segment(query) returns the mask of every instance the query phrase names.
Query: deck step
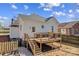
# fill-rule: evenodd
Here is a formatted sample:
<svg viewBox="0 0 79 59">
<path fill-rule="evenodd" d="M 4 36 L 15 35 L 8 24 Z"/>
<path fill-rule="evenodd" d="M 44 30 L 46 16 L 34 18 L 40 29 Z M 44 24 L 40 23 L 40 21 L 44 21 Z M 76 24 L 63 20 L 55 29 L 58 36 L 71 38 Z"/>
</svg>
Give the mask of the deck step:
<svg viewBox="0 0 79 59">
<path fill-rule="evenodd" d="M 28 40 L 28 42 L 32 51 L 34 55 L 39 55 L 41 52 L 39 47 L 35 41 L 33 40 Z M 35 47 L 35 51 L 34 49 Z"/>
</svg>

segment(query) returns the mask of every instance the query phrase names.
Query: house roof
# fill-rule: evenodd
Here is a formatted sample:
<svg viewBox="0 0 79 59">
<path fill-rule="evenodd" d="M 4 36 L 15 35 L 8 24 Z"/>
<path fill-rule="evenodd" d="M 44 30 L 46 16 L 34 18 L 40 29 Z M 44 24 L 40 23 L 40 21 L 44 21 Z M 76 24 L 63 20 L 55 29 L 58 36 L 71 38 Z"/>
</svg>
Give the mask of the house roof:
<svg viewBox="0 0 79 59">
<path fill-rule="evenodd" d="M 19 18 L 20 16 L 23 20 L 24 21 L 27 19 L 27 20 L 30 19 L 28 20 L 34 19 L 35 21 L 35 19 L 39 21 L 45 22 L 50 20 L 53 19 L 54 20 L 55 19 L 56 21 L 56 18 L 52 16 L 48 18 L 45 18 L 36 14 L 32 13 L 34 14 L 29 15 L 19 14 Z M 37 16 L 38 19 L 36 19 Z M 24 19 L 25 17 L 26 19 Z"/>
<path fill-rule="evenodd" d="M 60 28 L 70 28 L 77 23 L 79 23 L 79 21 L 71 21 L 73 22 L 62 23 L 57 26 Z"/>
<path fill-rule="evenodd" d="M 46 20 L 46 22 L 54 20 L 52 21 L 55 21 L 57 23 L 59 23 L 55 17 L 53 16 L 46 18 L 45 22 Z"/>
<path fill-rule="evenodd" d="M 55 18 L 54 17 L 50 17 L 45 20 L 47 21 L 51 19 L 51 18 Z"/>
<path fill-rule="evenodd" d="M 45 19 L 47 20 L 45 21 L 49 21 L 50 19 L 54 19 L 56 18 L 52 16 Z"/>
<path fill-rule="evenodd" d="M 33 19 L 31 20 L 35 20 L 35 19 L 38 21 L 42 21 L 43 23 L 45 18 L 40 16 L 36 14 L 27 15 L 21 14 L 19 14 L 19 17 L 24 21 Z M 38 19 L 35 18 L 37 17 Z"/>
<path fill-rule="evenodd" d="M 55 17 L 51 16 L 53 17 L 45 18 L 43 17 L 33 13 L 34 14 L 29 15 L 19 14 L 18 15 L 17 19 L 16 17 L 17 21 L 16 19 L 13 24 L 16 25 L 20 24 L 19 23 L 18 19 L 19 20 L 20 19 L 22 19 L 23 22 L 26 22 L 26 20 L 32 20 L 30 19 L 39 21 L 44 22 L 48 22 L 50 20 L 56 20 L 58 22 Z M 36 18 L 37 18 L 37 19 L 36 20 Z"/>
<path fill-rule="evenodd" d="M 61 28 L 67 25 L 67 23 L 61 23 L 57 26 L 60 28 Z"/>
</svg>

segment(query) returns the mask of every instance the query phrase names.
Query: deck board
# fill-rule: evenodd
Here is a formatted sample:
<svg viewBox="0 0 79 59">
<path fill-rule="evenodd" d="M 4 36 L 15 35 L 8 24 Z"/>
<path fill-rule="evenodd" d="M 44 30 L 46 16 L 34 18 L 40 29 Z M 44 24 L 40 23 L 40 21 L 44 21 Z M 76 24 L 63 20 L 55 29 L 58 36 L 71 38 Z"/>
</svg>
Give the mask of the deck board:
<svg viewBox="0 0 79 59">
<path fill-rule="evenodd" d="M 50 43 L 61 40 L 62 39 L 51 38 L 53 39 L 45 38 L 38 38 L 34 39 L 36 42 L 41 43 Z"/>
</svg>

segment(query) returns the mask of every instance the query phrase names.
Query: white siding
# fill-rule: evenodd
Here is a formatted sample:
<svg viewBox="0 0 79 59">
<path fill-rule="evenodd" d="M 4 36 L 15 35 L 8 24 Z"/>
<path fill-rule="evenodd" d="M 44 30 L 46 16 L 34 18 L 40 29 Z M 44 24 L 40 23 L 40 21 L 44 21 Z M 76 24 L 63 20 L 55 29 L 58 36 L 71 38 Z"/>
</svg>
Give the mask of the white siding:
<svg viewBox="0 0 79 59">
<path fill-rule="evenodd" d="M 44 22 L 32 21 L 33 20 L 25 22 L 24 21 L 22 28 L 23 26 L 23 33 L 27 33 L 29 36 L 33 37 L 34 35 L 34 33 L 41 32 L 51 32 L 52 30 L 52 25 L 54 28 L 54 32 L 57 32 L 57 23 L 53 22 L 55 23 L 50 22 L 46 23 Z M 35 27 L 35 32 L 32 32 L 32 27 Z M 44 28 L 40 27 L 43 25 L 44 25 Z"/>
<path fill-rule="evenodd" d="M 34 33 L 40 32 L 44 32 L 44 27 L 42 30 L 41 26 L 45 24 L 41 22 L 32 21 L 28 21 L 28 22 L 22 24 L 24 25 L 23 28 L 23 33 L 27 33 L 29 36 L 33 37 L 34 35 Z M 32 27 L 35 27 L 35 32 L 32 32 Z"/>
<path fill-rule="evenodd" d="M 11 34 L 12 35 L 12 37 L 16 37 L 16 35 L 17 35 L 17 37 L 20 37 L 20 38 L 24 39 L 24 33 L 28 34 L 30 37 L 33 37 L 34 36 L 34 33 L 37 33 L 37 32 L 51 32 L 52 31 L 52 25 L 54 27 L 54 32 L 59 32 L 57 31 L 58 22 L 54 19 L 53 18 L 50 20 L 46 22 L 45 22 L 45 19 L 42 18 L 34 15 L 34 16 L 31 16 L 26 18 L 26 17 L 24 17 L 22 18 L 20 17 L 18 18 L 19 20 L 18 20 L 19 21 L 19 34 L 17 32 L 18 32 L 18 31 L 16 32 L 16 29 L 13 28 L 13 30 L 10 31 L 14 32 L 16 35 L 13 34 Z M 35 32 L 32 32 L 32 27 L 35 27 Z M 20 30 L 20 26 L 22 26 L 22 30 Z M 44 25 L 44 28 L 41 27 L 42 25 Z M 39 20 L 40 20 L 40 21 Z M 43 21 L 42 21 L 43 20 Z M 14 30 L 14 31 L 13 30 Z M 16 33 L 17 33 L 17 34 Z"/>
<path fill-rule="evenodd" d="M 19 31 L 18 27 L 11 27 L 10 30 L 10 38 L 19 38 Z"/>
<path fill-rule="evenodd" d="M 57 33 L 58 31 L 58 24 L 59 24 L 55 19 L 51 19 L 53 20 L 48 20 L 50 21 L 46 22 L 46 31 L 51 32 L 52 32 L 52 25 L 54 28 L 54 32 Z"/>
</svg>

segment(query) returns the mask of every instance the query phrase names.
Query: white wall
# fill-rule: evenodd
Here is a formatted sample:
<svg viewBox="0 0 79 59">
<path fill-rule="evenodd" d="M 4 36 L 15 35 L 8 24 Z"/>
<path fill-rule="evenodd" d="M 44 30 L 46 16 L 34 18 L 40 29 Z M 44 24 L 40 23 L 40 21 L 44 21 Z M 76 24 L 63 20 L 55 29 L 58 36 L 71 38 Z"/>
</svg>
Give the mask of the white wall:
<svg viewBox="0 0 79 59">
<path fill-rule="evenodd" d="M 27 33 L 29 36 L 33 37 L 34 35 L 34 33 L 40 32 L 44 32 L 45 30 L 46 29 L 42 29 L 41 26 L 45 24 L 42 22 L 32 21 L 28 21 L 25 23 L 23 23 L 23 33 Z M 35 32 L 32 32 L 32 27 L 35 27 Z"/>
<path fill-rule="evenodd" d="M 58 24 L 60 24 L 56 21 L 58 20 L 52 19 L 47 22 L 46 23 L 46 31 L 52 32 L 52 30 L 51 26 L 55 27 L 54 28 L 54 32 L 57 33 L 58 31 Z"/>
<path fill-rule="evenodd" d="M 54 28 L 54 32 L 57 32 L 57 27 L 58 23 L 56 22 L 51 21 L 47 22 L 36 21 L 32 20 L 26 20 L 28 21 L 24 22 L 22 28 L 23 26 L 23 28 L 22 32 L 25 33 L 26 33 L 30 36 L 33 37 L 34 35 L 34 33 L 41 32 L 49 32 L 50 31 L 51 33 L 52 29 L 51 31 L 51 26 L 55 27 Z M 35 29 L 35 32 L 32 32 L 32 28 L 34 25 Z M 40 27 L 43 25 L 44 25 L 44 28 Z"/>
<path fill-rule="evenodd" d="M 11 27 L 10 30 L 10 38 L 19 38 L 19 31 L 18 27 Z"/>
</svg>

